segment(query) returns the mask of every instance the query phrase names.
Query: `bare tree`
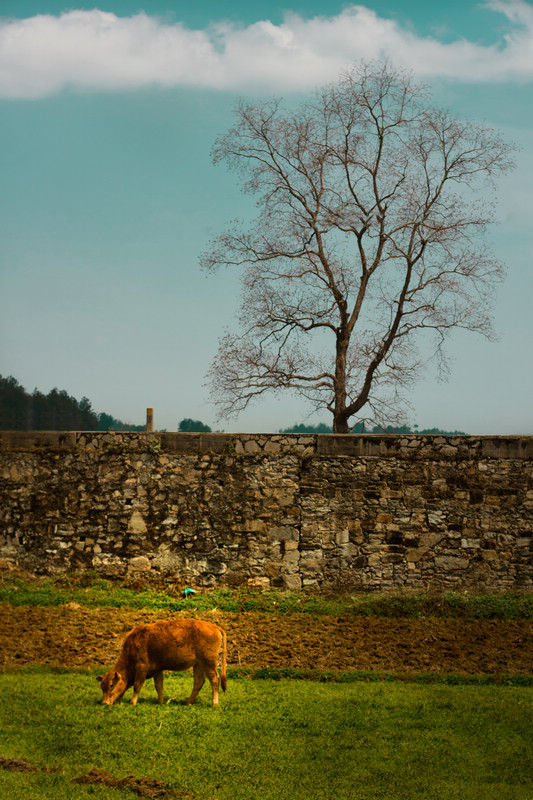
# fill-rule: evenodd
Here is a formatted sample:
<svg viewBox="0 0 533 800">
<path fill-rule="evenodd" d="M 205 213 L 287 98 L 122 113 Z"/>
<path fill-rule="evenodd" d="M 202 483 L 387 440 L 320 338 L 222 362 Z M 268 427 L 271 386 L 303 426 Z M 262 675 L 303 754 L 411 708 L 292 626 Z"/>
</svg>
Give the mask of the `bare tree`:
<svg viewBox="0 0 533 800">
<path fill-rule="evenodd" d="M 413 82 L 411 76 L 386 64 L 361 64 L 296 108 L 283 111 L 280 101 L 239 105 L 235 127 L 216 141 L 213 162 L 225 162 L 244 177 L 244 190 L 257 195 L 259 213 L 251 230 L 243 230 L 240 223 L 214 241 L 202 264 L 209 269 L 231 264 L 245 266 L 239 334 L 226 333 L 209 373 L 213 396 L 222 417 L 237 413 L 264 392 L 295 389 L 317 409 L 326 407 L 333 415 L 333 430 L 344 434 L 359 417 L 390 421 L 401 400 L 400 390 L 413 382 L 425 361 L 420 345 L 427 349 L 427 332 L 434 334 L 434 355 L 442 356 L 442 344 L 449 331 L 460 327 L 492 338 L 491 311 L 494 287 L 502 279 L 503 269 L 483 240 L 487 226 L 493 219 L 492 203 L 472 194 L 512 167 L 513 147 L 487 126 L 461 121 L 430 105 L 426 90 Z"/>
</svg>

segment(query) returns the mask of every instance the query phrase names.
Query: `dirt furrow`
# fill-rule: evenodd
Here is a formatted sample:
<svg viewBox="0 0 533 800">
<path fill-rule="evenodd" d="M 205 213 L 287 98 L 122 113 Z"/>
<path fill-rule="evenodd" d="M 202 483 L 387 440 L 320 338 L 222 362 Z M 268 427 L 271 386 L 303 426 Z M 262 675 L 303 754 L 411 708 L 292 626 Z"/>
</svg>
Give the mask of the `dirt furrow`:
<svg viewBox="0 0 533 800">
<path fill-rule="evenodd" d="M 281 667 L 328 670 L 373 670 L 383 672 L 441 672 L 461 674 L 533 674 L 533 622 L 524 620 L 392 619 L 346 616 L 330 617 L 314 617 L 303 614 L 275 615 L 252 613 L 225 613 L 217 611 L 202 615 L 222 625 L 228 633 L 228 665 L 235 667 Z M 125 633 L 137 624 L 171 616 L 129 609 L 87 608 L 72 603 L 58 608 L 0 606 L 0 665 L 7 667 L 32 664 L 89 668 L 113 664 Z"/>
</svg>

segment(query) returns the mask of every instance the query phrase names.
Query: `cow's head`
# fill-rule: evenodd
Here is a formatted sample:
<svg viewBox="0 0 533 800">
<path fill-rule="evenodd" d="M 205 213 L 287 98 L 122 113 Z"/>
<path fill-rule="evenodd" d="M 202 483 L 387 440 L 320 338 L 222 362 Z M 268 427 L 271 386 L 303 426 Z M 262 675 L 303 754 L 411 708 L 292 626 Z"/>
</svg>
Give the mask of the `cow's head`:
<svg viewBox="0 0 533 800">
<path fill-rule="evenodd" d="M 112 705 L 120 699 L 128 688 L 127 681 L 120 673 L 114 670 L 111 670 L 104 675 L 97 678 L 103 693 L 102 704 Z"/>
</svg>

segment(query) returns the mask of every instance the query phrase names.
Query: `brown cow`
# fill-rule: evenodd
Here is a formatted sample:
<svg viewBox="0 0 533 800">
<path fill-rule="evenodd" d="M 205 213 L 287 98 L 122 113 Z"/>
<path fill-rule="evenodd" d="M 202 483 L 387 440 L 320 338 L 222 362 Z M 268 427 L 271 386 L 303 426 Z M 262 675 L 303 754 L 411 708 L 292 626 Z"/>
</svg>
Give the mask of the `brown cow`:
<svg viewBox="0 0 533 800">
<path fill-rule="evenodd" d="M 193 667 L 194 673 L 193 691 L 187 701 L 187 705 L 194 702 L 205 681 L 206 674 L 212 686 L 212 706 L 218 705 L 219 693 L 219 678 L 217 668 L 217 661 L 221 644 L 223 645 L 221 679 L 222 690 L 226 691 L 226 632 L 214 623 L 198 620 L 166 620 L 138 626 L 127 634 L 115 667 L 103 676 L 98 678 L 103 692 L 103 704 L 112 705 L 121 698 L 129 687 L 133 685 L 134 691 L 130 704 L 135 705 L 144 682 L 148 678 L 153 677 L 159 704 L 163 702 L 163 670 L 180 671 Z"/>
</svg>

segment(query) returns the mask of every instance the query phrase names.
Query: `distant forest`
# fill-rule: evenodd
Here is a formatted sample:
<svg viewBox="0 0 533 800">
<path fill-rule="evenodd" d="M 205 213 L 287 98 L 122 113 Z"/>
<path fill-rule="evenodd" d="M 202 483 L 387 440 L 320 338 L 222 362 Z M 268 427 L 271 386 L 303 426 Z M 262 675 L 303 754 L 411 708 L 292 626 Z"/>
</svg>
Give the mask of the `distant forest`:
<svg viewBox="0 0 533 800">
<path fill-rule="evenodd" d="M 46 395 L 36 389 L 30 394 L 11 376 L 7 378 L 0 376 L 0 430 L 43 430 L 56 431 L 63 430 L 96 431 L 118 430 L 125 431 L 143 431 L 145 426 L 128 425 L 106 413 L 97 414 L 92 408 L 90 400 L 85 396 L 79 401 L 63 390 L 53 389 Z"/>
<path fill-rule="evenodd" d="M 379 426 L 367 427 L 362 423 L 358 423 L 350 433 L 357 434 L 365 433 L 374 434 L 437 434 L 460 435 L 466 435 L 464 431 L 448 431 L 436 428 L 419 429 L 416 424 L 412 427 L 405 425 L 396 427 L 392 426 L 381 427 Z M 313 433 L 332 434 L 332 427 L 322 423 L 314 425 L 297 424 L 285 429 L 278 431 L 281 433 Z"/>
<path fill-rule="evenodd" d="M 53 389 L 46 395 L 36 389 L 30 395 L 13 376 L 5 378 L 0 375 L 0 430 L 97 431 L 143 431 L 146 426 L 127 424 L 106 413 L 96 413 L 92 408 L 90 400 L 85 396 L 79 401 L 63 390 Z M 353 429 L 352 433 L 370 433 L 403 434 L 415 433 L 428 434 L 464 434 L 464 431 L 447 431 L 436 428 L 420 430 L 416 425 L 412 428 L 408 426 L 395 427 L 389 426 L 383 428 L 376 426 L 368 428 L 361 423 Z M 279 431 L 279 433 L 332 433 L 332 428 L 322 423 L 316 425 L 297 424 Z M 210 432 L 211 428 L 200 421 L 187 418 L 178 423 L 178 432 Z"/>
</svg>

